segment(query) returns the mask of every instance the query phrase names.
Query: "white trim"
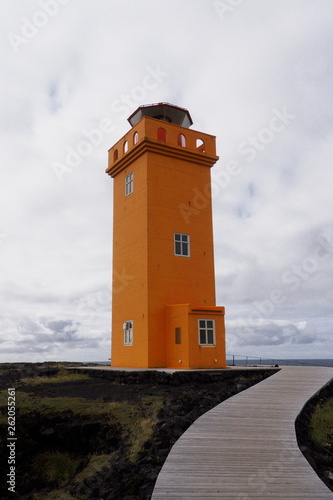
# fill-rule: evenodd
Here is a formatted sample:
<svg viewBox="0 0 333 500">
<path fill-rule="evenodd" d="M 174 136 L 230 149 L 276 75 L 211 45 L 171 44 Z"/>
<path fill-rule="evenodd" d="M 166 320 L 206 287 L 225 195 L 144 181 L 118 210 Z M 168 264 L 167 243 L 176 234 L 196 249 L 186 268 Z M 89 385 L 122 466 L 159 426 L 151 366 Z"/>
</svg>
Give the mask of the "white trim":
<svg viewBox="0 0 333 500">
<path fill-rule="evenodd" d="M 174 233 L 174 255 L 177 256 L 185 257 L 189 258 L 190 256 L 190 235 L 182 233 Z M 187 245 L 187 254 L 183 254 L 183 244 Z M 180 253 L 176 253 L 176 244 L 181 245 L 180 249 Z M 182 238 L 180 239 L 176 241 L 176 236 L 180 236 Z M 186 237 L 186 241 L 184 238 L 182 237 Z"/>
<path fill-rule="evenodd" d="M 216 346 L 216 335 L 215 324 L 215 320 L 210 318 L 202 318 L 198 319 L 198 337 L 199 345 L 202 346 L 207 347 L 212 346 Z M 201 329 L 205 331 L 205 337 L 207 342 L 208 340 L 208 330 L 213 330 L 213 342 L 211 343 L 206 342 L 204 343 L 201 342 L 201 337 L 200 333 Z M 212 328 L 209 328 L 207 322 L 209 321 L 213 322 L 212 323 Z M 202 327 L 200 325 L 200 321 L 204 321 L 206 326 Z"/>
<path fill-rule="evenodd" d="M 124 344 L 125 346 L 129 346 L 133 345 L 133 320 L 128 320 L 123 323 L 124 340 Z"/>
<path fill-rule="evenodd" d="M 133 193 L 134 189 L 134 174 L 135 173 L 131 172 L 129 174 L 125 176 L 125 196 L 128 196 Z"/>
</svg>

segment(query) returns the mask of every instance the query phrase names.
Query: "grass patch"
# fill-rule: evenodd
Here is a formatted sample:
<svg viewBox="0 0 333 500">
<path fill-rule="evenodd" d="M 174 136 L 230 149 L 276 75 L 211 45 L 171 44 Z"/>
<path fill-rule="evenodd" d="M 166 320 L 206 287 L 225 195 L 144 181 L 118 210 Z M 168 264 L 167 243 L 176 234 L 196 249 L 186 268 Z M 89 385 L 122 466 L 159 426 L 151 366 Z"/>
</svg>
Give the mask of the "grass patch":
<svg viewBox="0 0 333 500">
<path fill-rule="evenodd" d="M 40 454 L 34 459 L 33 468 L 41 477 L 46 483 L 55 483 L 59 487 L 67 483 L 75 473 L 79 465 L 80 461 L 72 456 L 68 453 L 56 451 L 57 452 L 47 452 Z"/>
<path fill-rule="evenodd" d="M 82 482 L 88 479 L 101 472 L 105 468 L 109 466 L 110 455 L 102 454 L 104 455 L 95 455 L 91 456 L 88 464 L 85 468 L 75 475 L 75 471 L 73 472 L 74 476 L 68 478 L 75 482 Z M 66 484 L 69 480 L 64 478 L 65 480 L 64 484 L 59 484 L 58 488 L 47 494 L 34 493 L 32 499 L 33 500 L 75 500 L 76 497 L 73 497 L 67 490 Z M 56 457 L 51 457 L 51 461 L 53 462 L 52 467 L 50 467 L 50 470 L 53 475 L 60 472 L 62 475 L 62 470 L 59 471 Z M 40 455 L 38 459 L 43 459 L 44 455 Z M 60 489 L 62 485 L 64 487 Z"/>
<path fill-rule="evenodd" d="M 312 415 L 310 422 L 310 429 L 311 427 L 310 435 L 313 440 L 321 445 L 333 444 L 333 398 L 331 398 L 321 405 L 318 405 Z"/>
<path fill-rule="evenodd" d="M 152 396 L 147 396 L 142 399 L 142 403 L 144 408 L 144 413 L 138 418 L 131 423 L 130 440 L 129 438 L 130 447 L 129 456 L 131 461 L 135 461 L 145 442 L 151 438 L 154 424 L 158 421 L 158 414 L 163 405 L 161 398 Z"/>
<path fill-rule="evenodd" d="M 43 375 L 21 379 L 20 383 L 22 383 L 25 385 L 33 385 L 33 386 L 37 385 L 55 383 L 60 383 L 71 382 L 79 380 L 88 379 L 89 375 L 84 373 L 80 374 L 76 373 L 72 373 L 64 368 L 62 368 L 53 376 L 47 376 Z"/>
<path fill-rule="evenodd" d="M 136 425 L 135 425 L 131 433 L 129 457 L 131 461 L 135 461 L 139 452 L 141 451 L 145 442 L 149 440 L 152 435 L 152 429 L 155 422 L 154 418 L 147 418 L 142 420 Z"/>
<path fill-rule="evenodd" d="M 17 408 L 21 415 L 27 415 L 35 413 L 42 415 L 53 415 L 62 414 L 70 412 L 75 417 L 83 416 L 88 417 L 109 416 L 113 415 L 108 406 L 109 405 L 101 400 L 88 400 L 84 398 L 70 397 L 59 397 L 53 398 L 43 397 L 39 397 L 34 394 L 31 394 L 22 392 L 17 394 Z"/>
<path fill-rule="evenodd" d="M 54 398 L 40 397 L 36 395 L 17 391 L 16 396 L 16 404 L 17 420 L 19 420 L 19 416 L 24 417 L 37 415 L 54 416 L 59 414 L 64 415 L 69 413 L 74 417 L 89 417 L 93 418 L 104 417 L 108 420 L 114 421 L 114 415 L 112 409 L 109 404 L 101 400 L 89 400 L 84 398 L 68 397 L 58 397 Z M 0 425 L 6 424 L 7 420 L 7 391 L 0 391 Z"/>
<path fill-rule="evenodd" d="M 161 398 L 157 396 L 149 396 L 143 397 L 140 405 L 128 402 L 105 402 L 102 400 L 89 400 L 84 398 L 68 397 L 60 397 L 52 398 L 42 397 L 24 392 L 17 391 L 16 396 L 16 410 L 18 415 L 22 418 L 37 415 L 52 416 L 70 414 L 73 418 L 78 417 L 83 417 L 95 419 L 100 417 L 104 418 L 106 422 L 111 423 L 119 422 L 122 426 L 124 439 L 126 438 L 129 448 L 129 456 L 134 460 L 138 452 L 146 441 L 151 437 L 153 425 L 157 422 L 157 416 L 159 411 L 163 404 Z M 0 425 L 6 425 L 7 421 L 7 399 L 8 395 L 7 391 L 0 391 Z"/>
<path fill-rule="evenodd" d="M 128 455 L 131 461 L 135 460 L 139 451 L 141 450 L 145 442 L 152 436 L 153 426 L 158 420 L 157 416 L 159 411 L 163 405 L 162 399 L 158 396 L 147 396 L 142 398 L 140 405 L 127 402 L 114 402 L 104 403 L 104 407 L 108 407 L 108 413 L 117 421 L 121 423 L 123 436 L 128 445 Z"/>
<path fill-rule="evenodd" d="M 8 425 L 8 414 L 7 416 L 8 409 L 8 392 L 9 391 L 5 390 L 4 391 L 0 391 L 0 426 L 4 425 Z"/>
<path fill-rule="evenodd" d="M 104 455 L 93 455 L 90 459 L 88 465 L 80 472 L 75 476 L 74 481 L 81 482 L 93 476 L 101 471 L 105 468 L 110 466 L 109 461 L 111 455 L 102 454 Z"/>
<path fill-rule="evenodd" d="M 32 498 L 32 500 L 76 500 L 76 497 L 71 496 L 70 494 L 62 490 L 55 490 L 47 494 L 45 494 L 33 493 Z"/>
</svg>

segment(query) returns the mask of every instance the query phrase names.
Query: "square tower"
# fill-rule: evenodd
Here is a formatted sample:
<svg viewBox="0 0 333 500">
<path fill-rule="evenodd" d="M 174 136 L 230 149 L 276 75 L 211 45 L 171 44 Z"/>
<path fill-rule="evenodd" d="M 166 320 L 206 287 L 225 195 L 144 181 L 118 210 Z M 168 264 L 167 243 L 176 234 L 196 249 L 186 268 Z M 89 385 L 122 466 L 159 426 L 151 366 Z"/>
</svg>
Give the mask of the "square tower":
<svg viewBox="0 0 333 500">
<path fill-rule="evenodd" d="M 215 305 L 215 286 L 210 170 L 217 160 L 214 136 L 191 130 L 192 121 L 188 110 L 164 103 L 141 106 L 128 119 L 133 128 L 110 149 L 107 172 L 114 180 L 113 237 L 112 341 L 111 365 L 115 367 L 154 368 L 162 367 L 187 369 L 194 368 L 222 368 L 226 366 L 224 315 L 224 308 Z"/>
</svg>

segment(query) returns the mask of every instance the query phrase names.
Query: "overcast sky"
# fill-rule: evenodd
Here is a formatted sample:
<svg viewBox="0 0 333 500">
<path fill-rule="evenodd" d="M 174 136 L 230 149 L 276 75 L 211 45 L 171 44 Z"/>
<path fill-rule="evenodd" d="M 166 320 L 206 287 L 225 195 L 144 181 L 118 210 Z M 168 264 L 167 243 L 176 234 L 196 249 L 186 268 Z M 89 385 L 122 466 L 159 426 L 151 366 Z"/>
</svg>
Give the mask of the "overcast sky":
<svg viewBox="0 0 333 500">
<path fill-rule="evenodd" d="M 112 224 L 112 180 L 105 172 L 108 149 L 131 128 L 126 119 L 140 104 L 166 101 L 189 109 L 196 129 L 216 136 L 219 161 L 212 170 L 217 304 L 226 306 L 227 352 L 233 354 L 279 358 L 333 358 L 332 278 L 333 228 L 332 164 L 333 152 L 333 0 L 29 0 L 3 2 L 1 20 L 1 79 L 0 294 L 0 361 L 87 360 L 107 360 L 110 356 Z"/>
</svg>

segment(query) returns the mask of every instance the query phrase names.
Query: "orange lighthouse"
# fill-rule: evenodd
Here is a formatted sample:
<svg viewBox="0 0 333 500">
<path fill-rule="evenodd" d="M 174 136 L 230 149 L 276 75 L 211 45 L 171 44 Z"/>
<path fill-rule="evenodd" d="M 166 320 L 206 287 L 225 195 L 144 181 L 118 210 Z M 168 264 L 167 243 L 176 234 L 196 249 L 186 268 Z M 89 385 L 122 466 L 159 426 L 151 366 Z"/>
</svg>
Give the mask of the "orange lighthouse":
<svg viewBox="0 0 333 500">
<path fill-rule="evenodd" d="M 181 369 L 202 368 L 222 368 L 226 366 L 224 315 L 224 307 L 217 307 L 215 301 L 215 289 L 210 170 L 217 160 L 214 136 L 191 130 L 192 120 L 188 110 L 166 103 L 141 106 L 129 118 L 132 129 L 110 149 L 107 172 L 114 180 L 113 239 L 112 343 L 111 365 L 116 367 L 151 368 L 165 367 Z"/>
</svg>

